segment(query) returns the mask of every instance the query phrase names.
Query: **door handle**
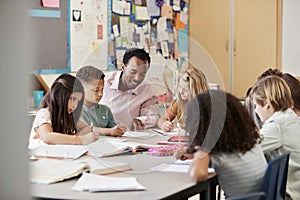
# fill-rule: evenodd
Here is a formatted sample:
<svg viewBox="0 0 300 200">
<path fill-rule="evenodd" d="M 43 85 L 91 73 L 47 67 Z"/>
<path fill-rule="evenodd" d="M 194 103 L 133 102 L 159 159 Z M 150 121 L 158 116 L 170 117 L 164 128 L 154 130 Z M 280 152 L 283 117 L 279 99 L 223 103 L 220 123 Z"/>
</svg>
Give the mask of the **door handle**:
<svg viewBox="0 0 300 200">
<path fill-rule="evenodd" d="M 228 52 L 229 44 L 229 40 L 227 38 L 226 42 L 225 47 L 226 52 Z"/>
<path fill-rule="evenodd" d="M 234 56 L 236 56 L 236 40 L 234 40 L 233 47 Z"/>
</svg>

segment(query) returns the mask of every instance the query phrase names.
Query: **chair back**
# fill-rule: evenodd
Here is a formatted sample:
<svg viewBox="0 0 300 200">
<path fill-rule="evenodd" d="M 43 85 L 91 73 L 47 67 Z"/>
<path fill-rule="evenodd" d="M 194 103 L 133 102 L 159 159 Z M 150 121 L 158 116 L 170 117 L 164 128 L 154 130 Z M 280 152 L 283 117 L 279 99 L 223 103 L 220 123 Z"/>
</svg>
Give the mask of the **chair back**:
<svg viewBox="0 0 300 200">
<path fill-rule="evenodd" d="M 253 193 L 242 196 L 236 197 L 227 198 L 226 200 L 265 200 L 266 198 L 266 194 L 263 192 L 255 192 L 257 193 Z"/>
<path fill-rule="evenodd" d="M 269 161 L 266 171 L 264 175 L 260 191 L 262 191 L 266 193 L 266 200 L 280 200 L 285 199 L 286 186 L 288 169 L 289 159 L 290 152 L 285 152 L 280 155 Z"/>
</svg>

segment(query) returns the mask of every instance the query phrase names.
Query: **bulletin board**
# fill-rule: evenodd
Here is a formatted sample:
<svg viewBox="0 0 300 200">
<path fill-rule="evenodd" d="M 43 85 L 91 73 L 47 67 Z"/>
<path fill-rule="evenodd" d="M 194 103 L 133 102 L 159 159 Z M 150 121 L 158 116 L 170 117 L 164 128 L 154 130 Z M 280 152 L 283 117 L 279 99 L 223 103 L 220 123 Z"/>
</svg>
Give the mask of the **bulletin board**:
<svg viewBox="0 0 300 200">
<path fill-rule="evenodd" d="M 46 74 L 54 74 L 68 72 L 76 72 L 78 68 L 84 65 L 93 65 L 105 71 L 117 70 L 120 69 L 122 57 L 126 50 L 133 47 L 143 48 L 151 55 L 151 68 L 147 74 L 147 78 L 154 83 L 162 87 L 162 92 L 168 89 L 172 90 L 176 85 L 175 76 L 180 70 L 187 65 L 188 55 L 188 0 L 60 0 L 58 4 L 54 7 L 42 5 L 46 0 L 39 1 L 35 0 L 31 0 L 31 7 L 29 11 L 28 36 L 33 45 L 34 58 L 33 68 L 35 73 Z"/>
<path fill-rule="evenodd" d="M 126 50 L 135 47 L 144 49 L 151 55 L 151 66 L 147 75 L 147 79 L 158 85 L 159 93 L 163 93 L 176 87 L 176 80 L 177 74 L 180 70 L 188 65 L 188 0 L 70 0 L 69 20 L 70 24 L 70 50 L 71 70 L 76 71 L 81 65 L 93 65 L 105 71 L 120 70 L 123 55 Z"/>
</svg>

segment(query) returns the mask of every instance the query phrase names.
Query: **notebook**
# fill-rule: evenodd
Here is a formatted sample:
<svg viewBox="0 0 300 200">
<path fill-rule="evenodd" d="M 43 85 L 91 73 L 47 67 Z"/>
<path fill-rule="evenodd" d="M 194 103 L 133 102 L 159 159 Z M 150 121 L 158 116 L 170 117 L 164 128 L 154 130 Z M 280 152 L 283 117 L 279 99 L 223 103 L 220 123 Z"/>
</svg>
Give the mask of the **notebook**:
<svg viewBox="0 0 300 200">
<path fill-rule="evenodd" d="M 95 174 L 105 174 L 114 173 L 122 171 L 126 171 L 132 169 L 128 163 L 111 161 L 103 161 L 90 157 L 83 157 L 77 160 L 63 159 L 62 160 L 45 158 L 34 161 L 30 163 L 30 180 L 34 183 L 48 184 L 57 182 L 74 177 L 78 176 L 84 172 L 89 172 Z"/>
<path fill-rule="evenodd" d="M 43 144 L 29 151 L 29 155 L 35 158 L 67 158 L 76 159 L 78 158 L 87 152 L 87 150 L 86 146 L 82 145 L 51 145 Z"/>
<path fill-rule="evenodd" d="M 145 144 L 118 140 L 114 140 L 103 138 L 104 139 L 100 139 L 94 143 L 87 145 L 88 151 L 88 155 L 91 155 L 97 157 L 104 157 L 116 155 L 128 152 L 137 153 L 135 152 L 146 150 L 151 147 L 158 147 L 158 145 Z"/>
</svg>

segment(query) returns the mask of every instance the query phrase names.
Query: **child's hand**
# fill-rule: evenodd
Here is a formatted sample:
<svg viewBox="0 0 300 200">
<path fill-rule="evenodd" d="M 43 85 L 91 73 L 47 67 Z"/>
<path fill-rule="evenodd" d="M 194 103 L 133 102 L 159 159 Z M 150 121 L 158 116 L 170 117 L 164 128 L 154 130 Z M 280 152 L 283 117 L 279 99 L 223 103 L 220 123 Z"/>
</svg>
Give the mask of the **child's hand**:
<svg viewBox="0 0 300 200">
<path fill-rule="evenodd" d="M 175 152 L 174 155 L 176 158 L 176 159 L 185 160 L 189 159 L 193 159 L 194 155 L 193 154 L 189 154 L 185 151 L 188 149 L 179 147 Z"/>
<path fill-rule="evenodd" d="M 173 123 L 169 121 L 165 121 L 162 126 L 162 130 L 165 132 L 170 132 L 173 128 L 174 127 Z"/>
<path fill-rule="evenodd" d="M 94 142 L 99 139 L 99 133 L 93 132 L 91 132 L 85 135 L 81 136 L 79 136 L 79 137 L 81 141 L 81 144 L 89 144 Z"/>
<path fill-rule="evenodd" d="M 117 124 L 117 125 L 110 129 L 110 136 L 121 137 L 127 129 L 127 127 L 123 125 Z"/>
</svg>

